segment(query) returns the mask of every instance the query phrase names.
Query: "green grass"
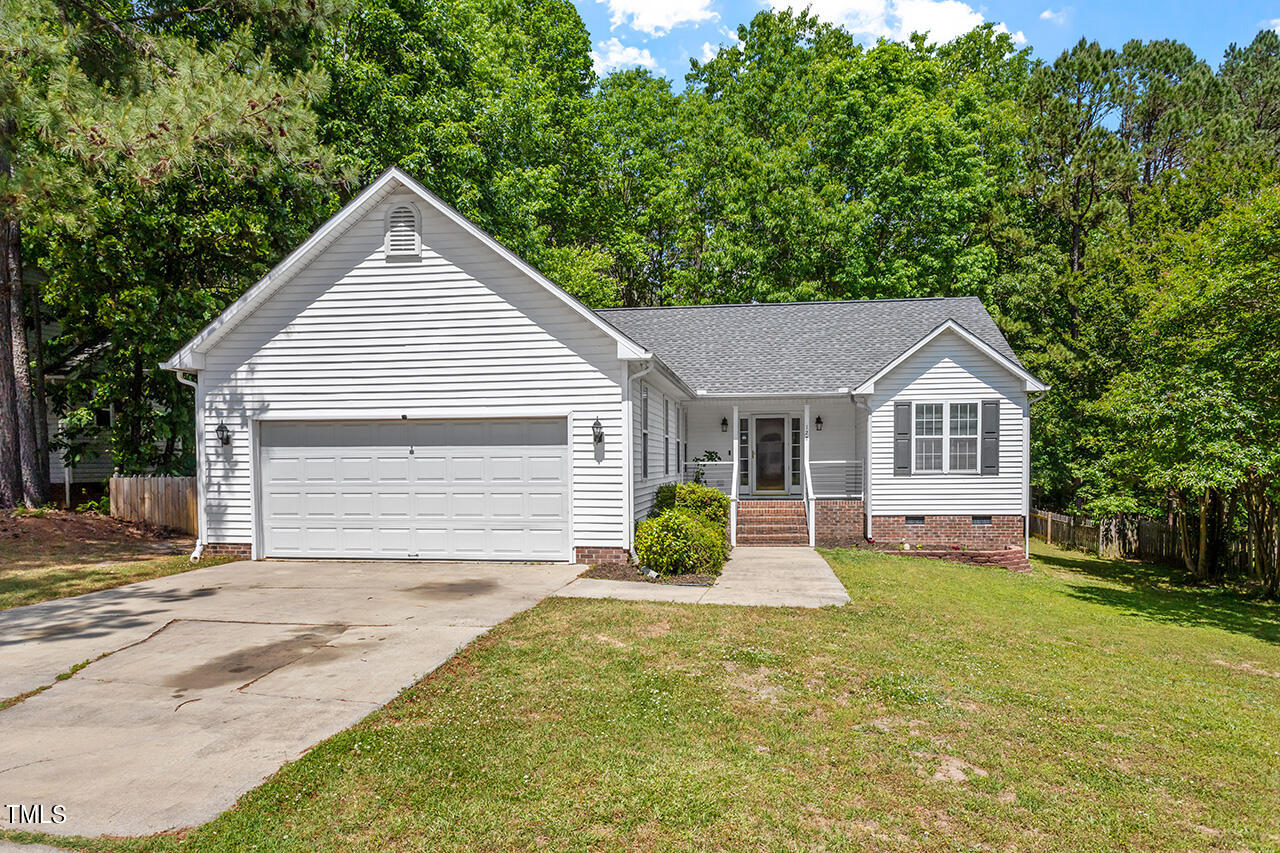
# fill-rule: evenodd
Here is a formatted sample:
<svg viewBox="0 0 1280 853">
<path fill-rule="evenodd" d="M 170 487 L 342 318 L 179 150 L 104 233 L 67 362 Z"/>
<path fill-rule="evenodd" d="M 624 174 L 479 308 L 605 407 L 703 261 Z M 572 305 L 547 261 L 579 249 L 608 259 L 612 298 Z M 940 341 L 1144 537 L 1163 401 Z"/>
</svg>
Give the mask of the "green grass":
<svg viewBox="0 0 1280 853">
<path fill-rule="evenodd" d="M 224 557 L 205 558 L 193 565 L 184 554 L 163 556 L 141 555 L 125 559 L 116 558 L 92 564 L 55 558 L 44 561 L 31 561 L 30 566 L 0 565 L 0 610 L 106 589 L 228 562 L 232 558 Z"/>
<path fill-rule="evenodd" d="M 146 839 L 77 841 L 83 849 L 110 851 L 227 850 L 609 849 L 1046 850 L 1280 850 L 1280 609 L 1223 591 L 1172 589 L 1135 564 L 1102 561 L 1039 546 L 1033 575 L 862 552 L 826 552 L 854 600 L 845 607 L 813 611 L 551 599 L 494 630 L 386 708 L 289 765 L 220 818 L 188 833 Z"/>
</svg>

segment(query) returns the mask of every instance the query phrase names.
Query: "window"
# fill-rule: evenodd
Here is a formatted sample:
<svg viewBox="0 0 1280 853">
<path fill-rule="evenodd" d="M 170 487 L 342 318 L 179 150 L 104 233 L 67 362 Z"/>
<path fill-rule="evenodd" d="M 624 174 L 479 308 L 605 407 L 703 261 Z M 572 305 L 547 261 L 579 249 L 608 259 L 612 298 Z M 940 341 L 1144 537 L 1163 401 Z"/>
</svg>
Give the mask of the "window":
<svg viewBox="0 0 1280 853">
<path fill-rule="evenodd" d="M 792 468 L 791 475 L 791 484 L 799 487 L 801 480 L 802 457 L 801 450 L 801 418 L 791 418 L 791 464 Z"/>
<path fill-rule="evenodd" d="M 670 464 L 671 460 L 670 451 L 670 438 L 669 431 L 670 423 L 669 402 L 664 396 L 663 404 L 663 476 L 670 476 Z"/>
<path fill-rule="evenodd" d="M 387 257 L 414 257 L 420 255 L 420 243 L 416 211 L 406 204 L 393 208 L 388 217 L 385 247 Z"/>
<path fill-rule="evenodd" d="M 950 405 L 949 439 L 950 445 L 949 471 L 977 473 L 978 469 L 978 403 L 954 403 Z"/>
<path fill-rule="evenodd" d="M 979 402 L 937 403 L 914 403 L 913 434 L 914 471 L 922 473 L 979 473 L 980 467 L 979 429 L 980 425 Z"/>
<path fill-rule="evenodd" d="M 904 519 L 905 524 L 909 526 L 923 526 L 925 523 L 925 516 L 905 516 Z"/>
<path fill-rule="evenodd" d="M 916 405 L 915 416 L 915 470 L 923 472 L 940 472 L 944 470 L 943 461 L 943 403 L 922 403 Z"/>
<path fill-rule="evenodd" d="M 971 521 L 974 526 L 990 526 L 992 523 L 992 516 L 972 516 Z"/>
<path fill-rule="evenodd" d="M 750 462 L 749 455 L 749 419 L 741 418 L 738 425 L 739 433 L 739 443 L 738 461 L 740 486 L 749 487 L 749 466 Z"/>
<path fill-rule="evenodd" d="M 683 415 L 683 411 L 678 406 L 675 413 L 676 423 L 676 470 L 678 475 L 681 471 L 684 462 L 683 453 L 683 444 L 682 439 L 684 430 Z"/>
<path fill-rule="evenodd" d="M 641 420 L 642 478 L 649 478 L 649 409 L 648 386 L 642 382 L 641 387 L 642 409 Z"/>
</svg>

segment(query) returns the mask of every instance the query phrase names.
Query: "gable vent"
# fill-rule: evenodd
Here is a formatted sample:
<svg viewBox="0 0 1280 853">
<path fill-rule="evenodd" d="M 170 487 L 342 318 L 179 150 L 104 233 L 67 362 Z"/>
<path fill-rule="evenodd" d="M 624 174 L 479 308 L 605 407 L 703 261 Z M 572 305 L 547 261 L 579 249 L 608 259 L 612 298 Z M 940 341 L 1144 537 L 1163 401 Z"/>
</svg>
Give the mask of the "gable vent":
<svg viewBox="0 0 1280 853">
<path fill-rule="evenodd" d="M 420 245 L 415 211 L 409 206 L 400 206 L 393 209 L 389 217 L 386 241 L 386 256 L 417 256 L 420 252 Z"/>
</svg>

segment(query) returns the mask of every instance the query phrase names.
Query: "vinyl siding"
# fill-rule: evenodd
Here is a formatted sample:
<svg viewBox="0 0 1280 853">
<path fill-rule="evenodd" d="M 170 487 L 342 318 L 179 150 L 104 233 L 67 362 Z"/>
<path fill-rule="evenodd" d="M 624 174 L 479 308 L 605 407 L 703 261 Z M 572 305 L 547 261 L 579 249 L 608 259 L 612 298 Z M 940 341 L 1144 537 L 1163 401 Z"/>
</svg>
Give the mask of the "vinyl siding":
<svg viewBox="0 0 1280 853">
<path fill-rule="evenodd" d="M 632 382 L 633 420 L 633 470 L 635 497 L 633 508 L 635 520 L 644 519 L 651 509 L 655 493 L 661 485 L 680 481 L 680 465 L 676 455 L 677 420 L 682 402 L 658 377 L 649 378 L 653 374 Z M 643 468 L 643 387 L 649 388 L 649 476 L 645 478 Z M 665 400 L 669 421 L 668 430 L 670 463 L 665 475 L 663 463 L 664 443 L 663 422 Z"/>
<path fill-rule="evenodd" d="M 465 231 L 407 192 L 392 193 L 337 237 L 301 271 L 208 351 L 201 380 L 207 486 L 208 542 L 250 542 L 254 533 L 252 462 L 255 419 L 336 419 L 569 416 L 574 545 L 620 546 L 625 544 L 620 368 L 615 342 Z M 422 260 L 386 260 L 383 249 L 386 210 L 403 203 L 413 204 L 422 218 Z M 213 433 L 220 421 L 232 428 L 232 444 L 222 448 Z M 598 417 L 607 436 L 602 450 L 593 445 L 591 423 Z"/>
<path fill-rule="evenodd" d="M 112 476 L 114 469 L 114 461 L 107 450 L 105 438 L 99 447 L 91 450 L 72 470 L 71 479 L 72 483 L 104 483 Z M 66 471 L 61 450 L 51 448 L 49 455 L 50 484 L 64 484 L 66 480 Z M 50 414 L 47 421 L 50 439 L 56 441 L 62 425 L 56 416 Z"/>
<path fill-rule="evenodd" d="M 1029 403 L 1021 381 L 953 332 L 948 332 L 936 338 L 876 383 L 875 393 L 871 395 L 872 481 L 871 509 L 872 515 L 1021 515 L 1024 511 L 1024 454 L 1025 442 L 1024 421 Z M 986 399 L 1000 399 L 1000 453 L 999 474 L 991 477 L 974 474 L 917 474 L 905 477 L 893 476 L 893 405 L 895 401 L 948 402 L 978 401 Z"/>
</svg>

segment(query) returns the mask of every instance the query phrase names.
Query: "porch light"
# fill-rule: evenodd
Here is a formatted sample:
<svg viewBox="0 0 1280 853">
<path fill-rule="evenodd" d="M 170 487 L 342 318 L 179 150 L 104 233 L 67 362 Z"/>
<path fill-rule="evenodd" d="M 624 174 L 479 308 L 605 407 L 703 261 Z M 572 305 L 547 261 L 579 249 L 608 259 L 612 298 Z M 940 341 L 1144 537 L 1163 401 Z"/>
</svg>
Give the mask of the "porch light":
<svg viewBox="0 0 1280 853">
<path fill-rule="evenodd" d="M 722 433 L 727 433 L 728 427 L 728 422 L 727 417 L 723 417 L 721 421 L 720 427 Z"/>
<path fill-rule="evenodd" d="M 815 423 L 816 431 L 821 431 L 823 427 L 823 421 L 821 416 L 817 416 Z"/>
<path fill-rule="evenodd" d="M 223 423 L 219 423 L 215 430 L 215 433 L 221 445 L 226 446 L 230 444 L 231 432 L 229 428 Z"/>
<path fill-rule="evenodd" d="M 592 425 L 593 439 L 595 444 L 602 444 L 604 441 L 604 431 L 600 421 L 597 417 Z"/>
</svg>

